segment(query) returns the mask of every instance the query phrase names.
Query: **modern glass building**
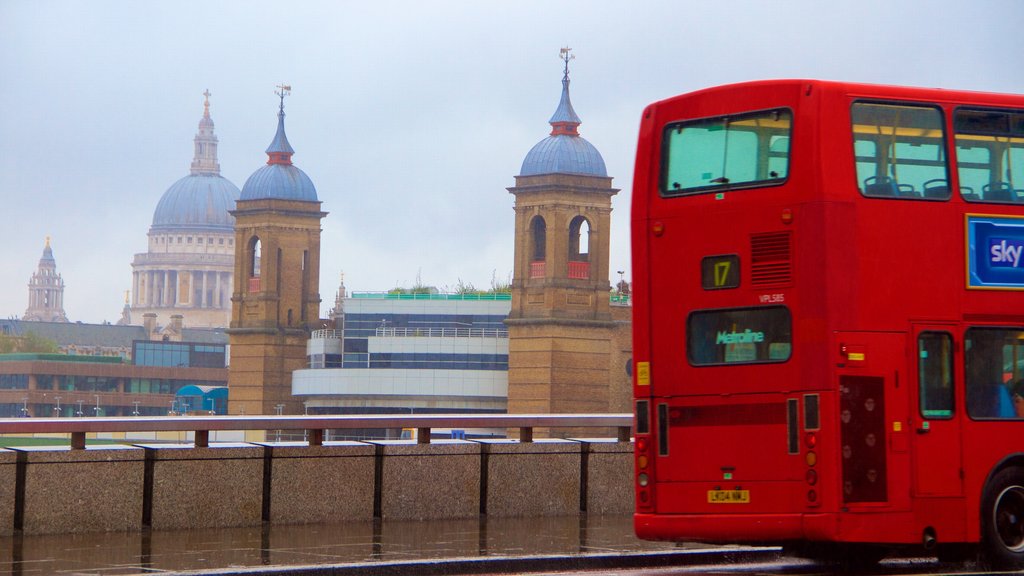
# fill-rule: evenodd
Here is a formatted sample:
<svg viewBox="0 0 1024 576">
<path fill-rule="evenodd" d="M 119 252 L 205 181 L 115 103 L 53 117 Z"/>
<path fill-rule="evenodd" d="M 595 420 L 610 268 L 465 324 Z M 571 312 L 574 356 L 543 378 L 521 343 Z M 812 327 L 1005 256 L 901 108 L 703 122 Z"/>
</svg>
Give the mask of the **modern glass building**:
<svg viewBox="0 0 1024 576">
<path fill-rule="evenodd" d="M 355 293 L 340 300 L 335 315 L 336 329 L 315 331 L 307 347 L 309 368 L 293 372 L 293 394 L 303 400 L 309 414 L 390 413 L 501 413 L 507 410 L 508 368 L 508 334 L 503 322 L 510 310 L 511 300 L 509 294 L 419 294 Z"/>
</svg>

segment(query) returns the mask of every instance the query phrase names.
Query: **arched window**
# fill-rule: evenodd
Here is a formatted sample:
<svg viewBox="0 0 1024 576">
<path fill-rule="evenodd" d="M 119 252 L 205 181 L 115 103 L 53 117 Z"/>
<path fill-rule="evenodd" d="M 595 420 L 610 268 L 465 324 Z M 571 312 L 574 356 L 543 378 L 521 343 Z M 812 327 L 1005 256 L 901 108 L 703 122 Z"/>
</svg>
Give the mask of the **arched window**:
<svg viewBox="0 0 1024 576">
<path fill-rule="evenodd" d="M 569 224 L 569 235 L 568 274 L 569 278 L 586 279 L 590 277 L 589 262 L 590 224 L 584 216 L 576 216 Z"/>
<path fill-rule="evenodd" d="M 545 274 L 546 246 L 546 224 L 542 216 L 537 215 L 530 221 L 530 234 L 529 243 L 530 264 L 529 278 L 543 278 Z"/>
<path fill-rule="evenodd" d="M 258 236 L 253 236 L 248 243 L 248 248 L 246 252 L 246 258 L 248 277 L 248 291 L 251 293 L 260 291 L 261 264 L 262 256 L 262 243 Z"/>
</svg>

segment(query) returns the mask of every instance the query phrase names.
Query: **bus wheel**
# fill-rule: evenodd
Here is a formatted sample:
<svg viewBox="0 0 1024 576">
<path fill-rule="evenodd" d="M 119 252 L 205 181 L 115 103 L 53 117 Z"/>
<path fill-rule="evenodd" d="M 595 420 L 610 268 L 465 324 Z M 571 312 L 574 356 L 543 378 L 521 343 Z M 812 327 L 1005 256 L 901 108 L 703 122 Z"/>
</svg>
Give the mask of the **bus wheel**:
<svg viewBox="0 0 1024 576">
<path fill-rule="evenodd" d="M 982 501 L 982 545 L 985 559 L 993 568 L 1006 569 L 1016 569 L 1024 567 L 1024 471 L 1016 468 L 1008 468 L 998 472 L 986 487 Z"/>
</svg>

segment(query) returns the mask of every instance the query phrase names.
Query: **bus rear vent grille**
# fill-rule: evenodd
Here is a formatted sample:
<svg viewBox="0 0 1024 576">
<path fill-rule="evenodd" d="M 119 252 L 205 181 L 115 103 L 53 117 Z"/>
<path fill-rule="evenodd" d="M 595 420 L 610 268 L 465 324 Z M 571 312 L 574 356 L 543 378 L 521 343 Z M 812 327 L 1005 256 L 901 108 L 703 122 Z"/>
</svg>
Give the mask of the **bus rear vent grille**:
<svg viewBox="0 0 1024 576">
<path fill-rule="evenodd" d="M 766 286 L 788 284 L 792 278 L 791 247 L 791 232 L 771 233 L 755 234 L 751 236 L 751 284 L 755 286 Z"/>
</svg>

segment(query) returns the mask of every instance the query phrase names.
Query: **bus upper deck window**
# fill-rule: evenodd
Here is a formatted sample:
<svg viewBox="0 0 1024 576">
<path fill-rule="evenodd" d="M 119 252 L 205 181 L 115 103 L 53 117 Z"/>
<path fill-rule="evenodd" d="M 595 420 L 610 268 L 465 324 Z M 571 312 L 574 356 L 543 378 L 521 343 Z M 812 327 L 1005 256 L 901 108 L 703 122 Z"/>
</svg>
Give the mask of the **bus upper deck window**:
<svg viewBox="0 0 1024 576">
<path fill-rule="evenodd" d="M 1011 203 L 1024 203 L 1024 111 L 960 108 L 953 113 L 958 174 L 962 198 L 970 202 Z"/>
<path fill-rule="evenodd" d="M 666 196 L 718 191 L 724 189 L 780 184 L 788 177 L 792 112 L 787 109 L 770 110 L 694 120 L 670 124 L 665 129 L 663 135 L 663 159 L 661 177 L 661 193 Z"/>
<path fill-rule="evenodd" d="M 949 172 L 941 110 L 936 107 L 866 102 L 855 102 L 851 109 L 852 126 L 856 172 L 859 189 L 864 196 L 910 199 L 945 200 L 950 198 Z"/>
</svg>

